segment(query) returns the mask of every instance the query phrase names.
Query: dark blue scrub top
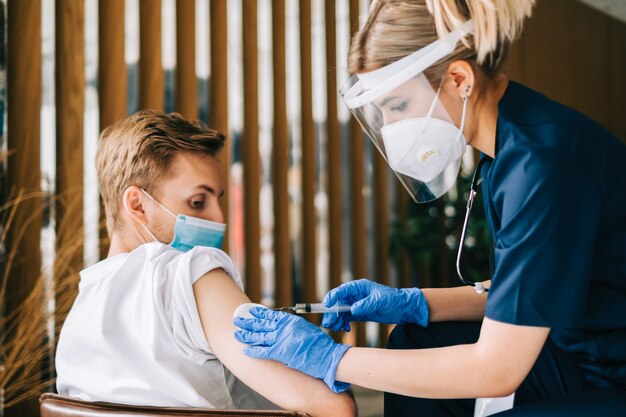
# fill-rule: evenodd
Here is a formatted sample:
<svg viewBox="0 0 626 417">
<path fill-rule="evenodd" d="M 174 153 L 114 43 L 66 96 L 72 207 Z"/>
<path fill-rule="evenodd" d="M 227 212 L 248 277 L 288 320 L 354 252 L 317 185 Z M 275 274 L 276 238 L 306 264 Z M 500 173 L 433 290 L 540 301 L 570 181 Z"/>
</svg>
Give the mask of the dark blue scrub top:
<svg viewBox="0 0 626 417">
<path fill-rule="evenodd" d="M 485 209 L 494 247 L 494 273 L 487 302 L 486 316 L 493 320 L 513 324 L 548 327 L 552 329 L 550 336 L 559 347 L 576 355 L 587 378 L 593 385 L 605 387 L 626 387 L 626 145 L 587 117 L 519 84 L 510 82 L 499 106 L 495 160 L 485 162 L 482 172 Z"/>
</svg>

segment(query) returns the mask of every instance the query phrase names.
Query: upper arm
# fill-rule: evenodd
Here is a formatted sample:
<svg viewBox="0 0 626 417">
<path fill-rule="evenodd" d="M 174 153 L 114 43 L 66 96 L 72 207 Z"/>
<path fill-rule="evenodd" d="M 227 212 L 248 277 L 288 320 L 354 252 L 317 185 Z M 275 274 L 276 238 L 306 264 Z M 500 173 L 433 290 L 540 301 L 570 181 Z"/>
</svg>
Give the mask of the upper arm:
<svg viewBox="0 0 626 417">
<path fill-rule="evenodd" d="M 195 283 L 193 287 L 197 305 L 204 332 L 211 349 L 223 364 L 244 383 L 274 403 L 285 409 L 303 411 L 313 415 L 353 415 L 354 403 L 346 394 L 333 394 L 323 382 L 296 371 L 274 361 L 249 358 L 243 353 L 244 345 L 235 340 L 233 334 L 236 329 L 233 323 L 233 315 L 236 308 L 240 305 L 251 301 L 247 297 L 222 270 L 216 269 L 206 274 Z"/>
<path fill-rule="evenodd" d="M 526 326 L 516 325 L 500 322 L 485 318 L 482 325 L 479 340 L 474 346 L 477 363 L 482 364 L 484 372 L 489 373 L 487 380 L 491 381 L 495 390 L 502 390 L 499 395 L 507 395 L 514 391 L 522 382 L 528 374 L 535 363 L 549 335 L 550 329 L 545 327 Z"/>
</svg>

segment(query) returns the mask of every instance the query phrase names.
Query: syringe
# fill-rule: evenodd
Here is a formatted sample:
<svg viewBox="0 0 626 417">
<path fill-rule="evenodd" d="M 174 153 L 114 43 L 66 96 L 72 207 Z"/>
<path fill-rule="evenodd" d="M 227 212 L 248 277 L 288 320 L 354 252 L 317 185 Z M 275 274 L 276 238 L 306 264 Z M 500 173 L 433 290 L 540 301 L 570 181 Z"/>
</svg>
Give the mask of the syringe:
<svg viewBox="0 0 626 417">
<path fill-rule="evenodd" d="M 294 305 L 296 306 L 279 308 L 276 310 L 283 310 L 292 311 L 297 314 L 318 313 L 334 313 L 349 312 L 351 307 L 350 305 L 342 304 L 336 304 L 330 307 L 326 307 L 323 303 L 298 303 Z"/>
</svg>

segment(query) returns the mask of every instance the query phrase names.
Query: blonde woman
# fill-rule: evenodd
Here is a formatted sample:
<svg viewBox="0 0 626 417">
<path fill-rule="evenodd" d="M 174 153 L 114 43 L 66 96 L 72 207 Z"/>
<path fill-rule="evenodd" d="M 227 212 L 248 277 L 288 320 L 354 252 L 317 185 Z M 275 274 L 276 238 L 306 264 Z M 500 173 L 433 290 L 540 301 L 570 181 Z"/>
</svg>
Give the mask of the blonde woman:
<svg viewBox="0 0 626 417">
<path fill-rule="evenodd" d="M 515 392 L 515 407 L 502 415 L 623 415 L 626 403 L 626 145 L 586 117 L 506 78 L 501 69 L 509 44 L 519 36 L 524 19 L 531 14 L 534 0 L 442 0 L 378 1 L 374 4 L 364 28 L 353 38 L 348 67 L 354 76 L 341 93 L 344 101 L 417 203 L 430 201 L 446 193 L 457 178 L 461 158 L 469 145 L 482 153 L 469 196 L 473 198 L 480 182 L 494 249 L 494 271 L 490 281 L 475 282 L 463 276 L 459 252 L 458 275 L 467 286 L 447 289 L 389 288 L 367 280 L 352 281 L 330 291 L 324 301 L 328 307 L 338 302 L 352 304 L 350 314 L 327 314 L 322 324 L 335 330 L 349 329 L 349 321 L 373 321 L 396 324 L 387 349 L 353 348 L 333 342 L 325 333 L 297 317 L 262 309 L 252 310 L 253 319 L 235 318 L 237 339 L 252 345 L 244 352 L 253 357 L 274 359 L 323 380 L 337 392 L 352 383 L 385 392 L 386 416 L 412 416 L 473 415 L 474 398 L 506 396 Z"/>
</svg>

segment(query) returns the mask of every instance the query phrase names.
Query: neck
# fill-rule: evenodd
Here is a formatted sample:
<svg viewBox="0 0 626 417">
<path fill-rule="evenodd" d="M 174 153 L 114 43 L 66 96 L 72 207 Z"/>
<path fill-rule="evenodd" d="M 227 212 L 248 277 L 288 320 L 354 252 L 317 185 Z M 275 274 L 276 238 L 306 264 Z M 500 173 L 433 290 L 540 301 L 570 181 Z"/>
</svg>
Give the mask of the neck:
<svg viewBox="0 0 626 417">
<path fill-rule="evenodd" d="M 111 241 L 107 257 L 109 258 L 113 256 L 117 255 L 121 253 L 127 253 L 131 252 L 134 248 L 126 242 L 124 240 L 119 234 L 113 234 L 110 239 Z"/>
<path fill-rule="evenodd" d="M 474 148 L 483 153 L 493 158 L 495 157 L 496 135 L 498 112 L 498 104 L 504 93 L 509 82 L 504 75 L 499 75 L 493 83 L 493 86 L 488 89 L 484 97 L 477 101 L 474 106 L 471 114 L 476 115 L 473 122 L 469 137 L 471 138 L 468 143 Z"/>
<path fill-rule="evenodd" d="M 139 231 L 134 229 L 126 230 L 122 230 L 117 230 L 111 233 L 110 240 L 111 241 L 107 257 L 111 257 L 123 253 L 127 253 L 131 252 L 144 243 L 152 241 L 152 239 Z"/>
</svg>

